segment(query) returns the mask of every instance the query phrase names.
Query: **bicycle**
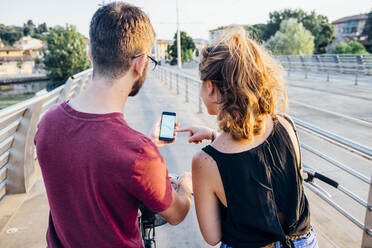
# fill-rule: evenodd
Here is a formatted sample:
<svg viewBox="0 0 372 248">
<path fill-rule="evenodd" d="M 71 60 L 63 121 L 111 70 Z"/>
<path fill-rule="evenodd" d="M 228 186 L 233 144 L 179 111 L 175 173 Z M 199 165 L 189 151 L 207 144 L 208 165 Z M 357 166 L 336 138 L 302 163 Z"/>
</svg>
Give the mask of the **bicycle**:
<svg viewBox="0 0 372 248">
<path fill-rule="evenodd" d="M 166 224 L 167 222 L 160 214 L 150 211 L 145 205 L 141 204 L 140 205 L 140 212 L 138 218 L 138 223 L 141 233 L 143 244 L 146 248 L 156 248 L 155 233 L 155 228 Z M 171 178 L 178 179 L 178 175 L 170 173 L 167 175 Z"/>
</svg>

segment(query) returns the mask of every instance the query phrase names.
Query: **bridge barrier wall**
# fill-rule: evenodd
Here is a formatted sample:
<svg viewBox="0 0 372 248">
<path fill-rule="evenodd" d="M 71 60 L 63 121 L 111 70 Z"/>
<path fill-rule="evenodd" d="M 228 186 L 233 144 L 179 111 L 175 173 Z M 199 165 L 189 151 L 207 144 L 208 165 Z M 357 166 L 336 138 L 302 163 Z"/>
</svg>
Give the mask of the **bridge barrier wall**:
<svg viewBox="0 0 372 248">
<path fill-rule="evenodd" d="M 88 69 L 69 78 L 65 84 L 49 92 L 42 92 L 27 100 L 0 110 L 0 201 L 8 194 L 26 193 L 31 188 L 35 181 L 35 168 L 37 156 L 34 144 L 34 136 L 36 132 L 38 122 L 51 106 L 78 95 L 91 81 L 92 69 Z"/>
</svg>

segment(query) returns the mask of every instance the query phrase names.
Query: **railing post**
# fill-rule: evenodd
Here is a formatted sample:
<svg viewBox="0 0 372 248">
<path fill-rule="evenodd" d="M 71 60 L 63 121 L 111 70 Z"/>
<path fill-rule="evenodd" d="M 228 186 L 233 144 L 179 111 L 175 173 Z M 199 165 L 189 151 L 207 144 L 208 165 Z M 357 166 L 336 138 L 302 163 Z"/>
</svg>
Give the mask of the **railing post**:
<svg viewBox="0 0 372 248">
<path fill-rule="evenodd" d="M 198 113 L 203 113 L 202 104 L 202 100 L 201 96 L 199 96 L 198 107 L 199 108 Z"/>
<path fill-rule="evenodd" d="M 70 92 L 70 90 L 74 82 L 73 78 L 71 77 L 69 77 L 65 84 L 65 85 L 62 91 L 58 100 L 58 102 L 62 102 L 62 101 L 66 100 Z"/>
<path fill-rule="evenodd" d="M 188 88 L 188 80 L 189 79 L 185 78 L 185 102 L 189 102 L 189 98 L 188 93 L 189 95 Z"/>
<path fill-rule="evenodd" d="M 165 78 L 167 78 L 166 82 L 167 80 L 166 84 L 167 86 L 170 82 L 169 76 L 170 77 L 171 76 L 171 72 L 169 70 L 168 72 L 168 77 Z M 169 86 L 168 85 L 168 87 L 169 87 Z"/>
<path fill-rule="evenodd" d="M 333 57 L 334 59 L 335 64 L 336 62 L 336 67 L 338 72 L 342 72 L 342 70 L 340 66 L 340 59 L 338 55 L 334 55 Z"/>
<path fill-rule="evenodd" d="M 178 96 L 179 93 L 179 75 L 177 72 L 176 77 L 176 90 Z"/>
<path fill-rule="evenodd" d="M 289 56 L 286 56 L 288 63 L 288 71 L 287 69 L 288 73 L 288 78 L 290 75 L 291 68 L 291 64 L 290 57 Z"/>
<path fill-rule="evenodd" d="M 317 61 L 318 65 L 319 71 L 322 71 L 323 67 L 322 69 L 322 63 L 319 55 L 315 55 L 316 63 Z"/>
<path fill-rule="evenodd" d="M 305 79 L 309 78 L 308 77 L 308 71 L 307 66 L 305 62 L 304 56 L 302 55 L 300 55 L 300 59 L 302 63 L 302 67 L 304 68 L 305 72 Z"/>
<path fill-rule="evenodd" d="M 329 82 L 330 80 L 330 75 L 329 70 L 326 69 L 327 75 L 326 81 Z"/>
<path fill-rule="evenodd" d="M 170 81 L 169 84 L 171 90 L 172 88 L 172 72 L 170 72 Z"/>
<path fill-rule="evenodd" d="M 362 247 L 365 248 L 371 248 L 372 246 L 372 237 L 366 230 L 368 230 L 372 230 L 372 208 L 371 210 L 372 204 L 372 186 L 370 183 L 369 187 L 368 206 L 366 210 L 365 220 L 364 224 L 365 228 L 366 229 L 363 233 L 362 243 Z"/>
<path fill-rule="evenodd" d="M 33 184 L 36 178 L 35 171 L 34 144 L 34 137 L 42 109 L 42 105 L 45 100 L 40 100 L 27 108 L 24 113 L 15 135 L 13 143 L 10 150 L 9 162 L 9 166 L 7 170 L 7 182 L 6 189 L 8 194 L 25 193 L 27 192 Z"/>
</svg>

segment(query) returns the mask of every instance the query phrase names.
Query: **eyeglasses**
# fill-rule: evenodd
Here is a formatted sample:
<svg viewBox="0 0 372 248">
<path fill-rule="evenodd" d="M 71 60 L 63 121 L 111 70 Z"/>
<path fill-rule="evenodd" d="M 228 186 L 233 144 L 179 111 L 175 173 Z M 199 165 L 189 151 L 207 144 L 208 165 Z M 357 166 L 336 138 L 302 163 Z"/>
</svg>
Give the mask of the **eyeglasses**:
<svg viewBox="0 0 372 248">
<path fill-rule="evenodd" d="M 148 57 L 150 59 L 151 63 L 152 70 L 155 70 L 156 67 L 159 63 L 160 62 L 156 60 L 152 57 L 148 55 L 144 54 L 139 54 L 134 56 L 133 55 L 132 59 L 140 57 L 144 55 Z"/>
</svg>

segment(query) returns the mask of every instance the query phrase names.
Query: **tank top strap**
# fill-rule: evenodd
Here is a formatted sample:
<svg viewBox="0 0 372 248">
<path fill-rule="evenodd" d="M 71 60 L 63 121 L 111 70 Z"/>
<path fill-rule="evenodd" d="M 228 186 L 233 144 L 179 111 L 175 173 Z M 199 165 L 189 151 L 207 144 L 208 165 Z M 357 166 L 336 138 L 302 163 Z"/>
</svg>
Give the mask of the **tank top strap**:
<svg viewBox="0 0 372 248">
<path fill-rule="evenodd" d="M 291 125 L 292 129 L 294 131 L 296 138 L 297 142 L 297 146 L 299 147 L 300 150 L 300 142 L 297 130 L 295 126 L 295 123 L 294 122 L 288 115 L 284 114 L 277 114 L 282 117 Z M 302 160 L 301 151 L 300 153 L 300 158 L 299 156 L 300 164 L 300 168 L 302 168 Z M 287 130 L 285 131 L 289 134 L 287 129 L 283 127 L 283 128 Z"/>
<path fill-rule="evenodd" d="M 293 131 L 294 131 L 297 138 L 298 138 L 298 135 L 297 130 L 295 126 L 294 122 L 288 115 L 284 114 L 279 114 L 279 116 L 283 117 L 292 127 Z M 275 118 L 277 118 L 276 115 Z"/>
<path fill-rule="evenodd" d="M 212 147 L 211 145 L 208 145 L 204 147 L 203 146 L 202 150 L 214 159 L 217 164 L 218 164 L 218 161 L 221 154 L 219 154 L 217 150 Z"/>
</svg>

